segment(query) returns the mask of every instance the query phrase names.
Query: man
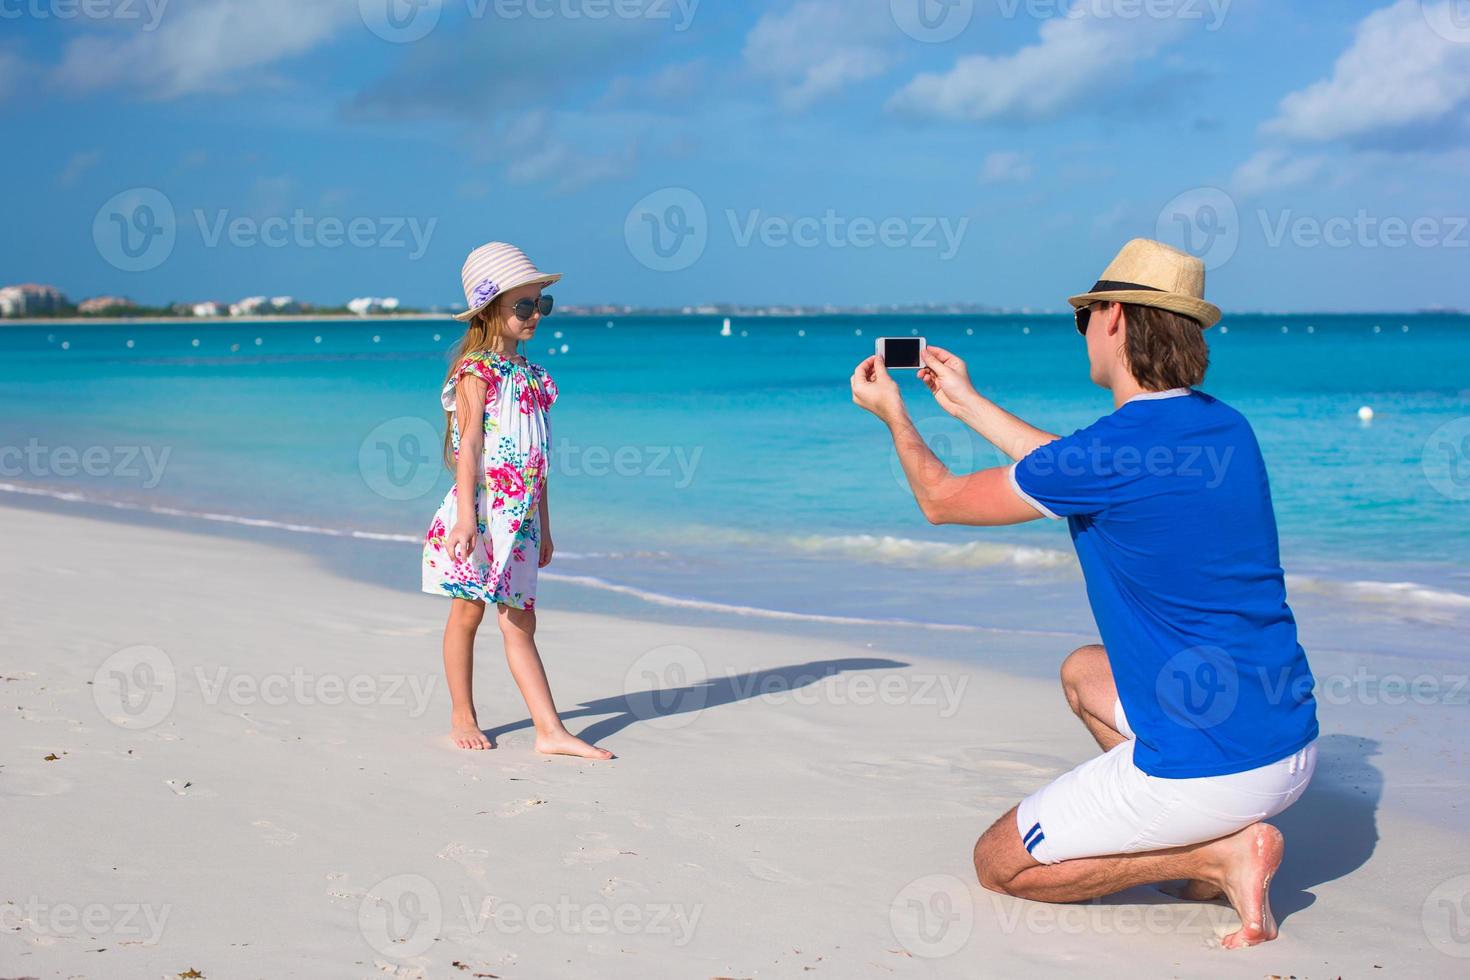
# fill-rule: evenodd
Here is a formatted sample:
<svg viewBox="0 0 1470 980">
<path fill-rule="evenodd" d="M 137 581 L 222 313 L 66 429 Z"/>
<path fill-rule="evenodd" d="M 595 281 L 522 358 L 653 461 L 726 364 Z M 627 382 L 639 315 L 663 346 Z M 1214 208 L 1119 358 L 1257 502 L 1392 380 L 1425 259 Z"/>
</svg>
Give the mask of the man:
<svg viewBox="0 0 1470 980">
<path fill-rule="evenodd" d="M 1104 751 L 1025 799 L 993 824 L 976 843 L 973 861 L 983 887 L 1045 903 L 1081 901 L 1145 883 L 1184 879 L 1188 899 L 1226 898 L 1242 918 L 1241 928 L 1223 939 L 1233 949 L 1276 937 L 1267 891 L 1284 852 L 1281 833 L 1265 821 L 1298 799 L 1314 772 L 1317 728 L 1312 678 L 1288 607 L 1265 465 L 1253 433 L 1241 414 L 1198 390 L 1209 361 L 1203 331 L 1218 322 L 1221 311 L 1204 300 L 1204 267 L 1198 259 L 1151 240 L 1128 242 L 1091 290 L 1070 299 L 1096 384 L 1112 391 L 1114 412 L 1063 439 L 1005 412 L 972 389 L 963 360 L 933 345 L 919 374 L 939 404 L 1017 462 L 963 476 L 951 475 L 920 438 L 881 359 L 867 358 L 851 378 L 854 401 L 886 422 L 914 495 L 926 517 L 935 524 L 1006 525 L 1047 517 L 1067 520 L 1103 645 L 1086 645 L 1067 656 L 1060 673 L 1068 703 Z"/>
</svg>

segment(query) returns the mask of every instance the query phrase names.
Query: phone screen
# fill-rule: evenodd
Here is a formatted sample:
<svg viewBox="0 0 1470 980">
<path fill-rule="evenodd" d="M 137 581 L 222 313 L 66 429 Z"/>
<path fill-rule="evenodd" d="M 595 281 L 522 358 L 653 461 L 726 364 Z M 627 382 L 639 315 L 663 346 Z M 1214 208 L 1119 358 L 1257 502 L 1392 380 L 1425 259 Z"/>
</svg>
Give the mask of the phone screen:
<svg viewBox="0 0 1470 980">
<path fill-rule="evenodd" d="M 916 338 L 885 338 L 885 353 L 884 362 L 888 368 L 917 368 L 921 366 L 920 359 L 920 340 Z"/>
</svg>

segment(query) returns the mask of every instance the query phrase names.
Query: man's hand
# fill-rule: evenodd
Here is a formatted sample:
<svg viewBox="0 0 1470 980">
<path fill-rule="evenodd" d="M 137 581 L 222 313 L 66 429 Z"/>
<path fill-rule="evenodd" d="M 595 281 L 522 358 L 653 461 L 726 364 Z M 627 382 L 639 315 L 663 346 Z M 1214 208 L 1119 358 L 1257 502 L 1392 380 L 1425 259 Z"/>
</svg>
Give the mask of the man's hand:
<svg viewBox="0 0 1470 980">
<path fill-rule="evenodd" d="M 937 404 L 950 415 L 958 416 L 974 402 L 977 394 L 969 378 L 967 366 L 964 360 L 943 348 L 928 345 L 926 351 L 925 366 L 919 369 L 918 376 L 933 394 Z"/>
<path fill-rule="evenodd" d="M 889 422 L 904 412 L 902 396 L 897 384 L 889 374 L 882 359 L 874 354 L 858 365 L 851 379 L 851 385 L 854 403 L 872 413 L 885 422 Z"/>
</svg>

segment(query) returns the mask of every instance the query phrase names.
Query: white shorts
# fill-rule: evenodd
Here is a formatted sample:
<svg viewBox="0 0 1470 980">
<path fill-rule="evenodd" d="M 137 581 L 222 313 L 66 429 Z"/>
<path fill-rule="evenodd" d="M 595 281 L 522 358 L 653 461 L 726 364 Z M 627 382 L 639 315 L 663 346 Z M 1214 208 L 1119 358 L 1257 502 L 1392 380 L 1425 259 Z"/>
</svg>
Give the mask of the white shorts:
<svg viewBox="0 0 1470 980">
<path fill-rule="evenodd" d="M 1119 702 L 1115 707 L 1116 726 L 1126 741 L 1081 765 L 1024 799 L 1017 809 L 1017 829 L 1030 855 L 1045 865 L 1078 858 L 1149 851 L 1194 844 L 1222 837 L 1283 811 L 1300 797 L 1313 775 L 1316 762 L 1315 742 L 1281 760 L 1242 773 L 1194 778 L 1164 778 L 1147 775 L 1133 764 L 1134 734 Z"/>
</svg>

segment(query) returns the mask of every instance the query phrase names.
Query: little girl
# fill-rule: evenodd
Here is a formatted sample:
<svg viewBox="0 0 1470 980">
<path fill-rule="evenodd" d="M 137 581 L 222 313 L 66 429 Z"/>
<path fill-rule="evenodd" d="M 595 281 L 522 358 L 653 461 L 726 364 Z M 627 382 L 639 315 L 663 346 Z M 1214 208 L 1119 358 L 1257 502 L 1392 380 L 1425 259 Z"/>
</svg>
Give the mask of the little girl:
<svg viewBox="0 0 1470 980">
<path fill-rule="evenodd" d="M 452 598 L 443 644 L 444 665 L 452 702 L 452 740 L 463 749 L 494 748 L 479 726 L 473 702 L 473 647 L 487 604 L 494 604 L 512 675 L 527 705 L 536 731 L 535 748 L 544 753 L 608 760 L 613 755 L 570 734 L 559 718 L 534 639 L 536 570 L 550 562 L 553 552 L 546 487 L 549 446 L 548 410 L 557 398 L 557 387 L 544 369 L 519 355 L 518 343 L 533 338 L 541 317 L 552 312 L 553 299 L 540 291 L 560 278 L 560 274 L 541 274 L 519 249 L 496 241 L 472 251 L 462 270 L 468 309 L 455 318 L 469 323 L 441 392 L 446 415 L 445 460 L 455 473 L 455 483 L 433 519 L 423 551 L 423 590 Z"/>
</svg>

